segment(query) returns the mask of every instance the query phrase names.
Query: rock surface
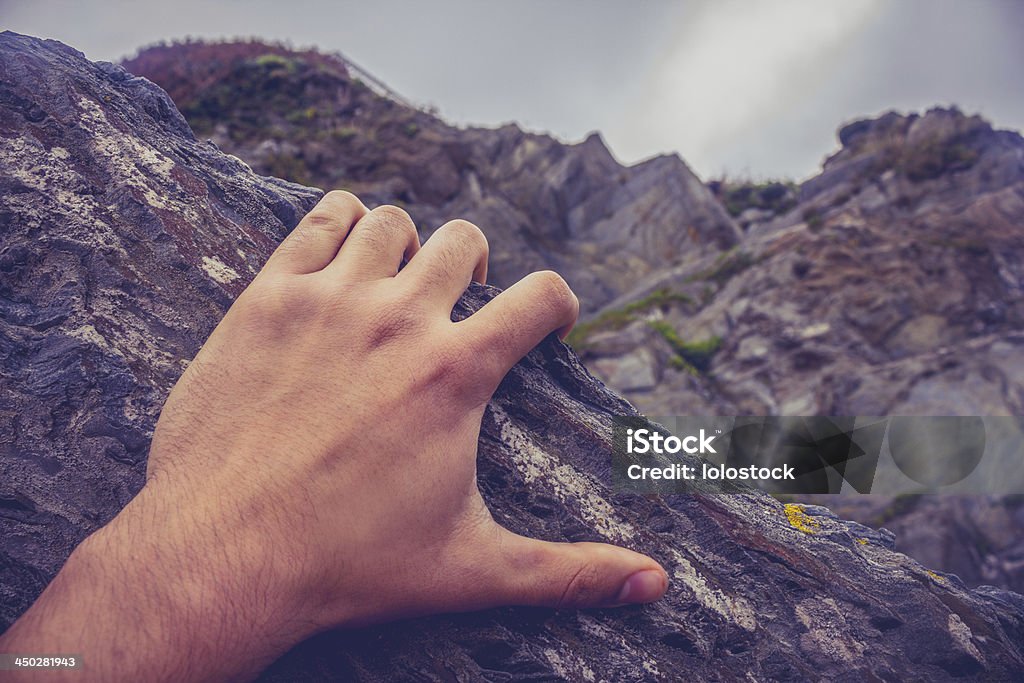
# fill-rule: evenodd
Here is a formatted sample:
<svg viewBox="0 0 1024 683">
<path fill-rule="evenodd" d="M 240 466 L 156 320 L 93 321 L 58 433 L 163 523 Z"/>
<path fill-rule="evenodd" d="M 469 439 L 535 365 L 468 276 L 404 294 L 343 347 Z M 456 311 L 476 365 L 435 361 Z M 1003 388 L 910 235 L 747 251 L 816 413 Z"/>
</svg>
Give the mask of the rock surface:
<svg viewBox="0 0 1024 683">
<path fill-rule="evenodd" d="M 267 670 L 264 680 L 712 680 L 1019 679 L 1024 671 L 1024 596 L 992 588 L 973 589 L 891 550 L 892 535 L 839 519 L 822 508 L 786 507 L 766 495 L 693 495 L 670 499 L 617 495 L 607 487 L 612 416 L 636 411 L 589 375 L 571 350 L 552 339 L 539 346 L 507 376 L 485 415 L 479 457 L 481 491 L 499 520 L 514 530 L 550 539 L 611 540 L 650 553 L 665 565 L 673 580 L 668 596 L 654 606 L 587 612 L 511 609 L 423 619 L 358 631 L 328 633 L 300 645 Z M 0 43 L 0 416 L 7 428 L 0 433 L 0 629 L 5 627 L 32 602 L 78 541 L 114 515 L 142 483 L 147 446 L 162 400 L 215 323 L 276 244 L 320 192 L 254 174 L 241 162 L 196 139 L 162 90 L 111 65 L 93 64 L 61 44 L 3 33 Z M 495 292 L 474 286 L 455 311 L 464 316 Z"/>
<path fill-rule="evenodd" d="M 166 88 L 198 133 L 251 164 L 257 171 L 327 188 L 348 188 L 371 203 L 395 203 L 409 210 L 424 237 L 454 215 L 484 226 L 491 245 L 490 279 L 506 287 L 530 271 L 553 267 L 579 292 L 583 311 L 594 310 L 629 289 L 638 277 L 736 245 L 741 233 L 711 193 L 677 156 L 661 156 L 631 167 L 619 165 L 596 133 L 577 145 L 566 145 L 546 135 L 530 134 L 511 124 L 497 129 L 454 127 L 432 115 L 378 95 L 335 58 L 313 52 L 299 52 L 261 43 L 189 44 L 148 48 L 124 64 L 129 71 L 146 77 Z"/>
<path fill-rule="evenodd" d="M 717 257 L 661 271 L 599 313 L 580 351 L 585 362 L 647 415 L 705 414 L 866 415 L 1024 415 L 1024 140 L 1017 133 L 995 130 L 981 119 L 938 108 L 921 116 L 892 114 L 847 125 L 839 133 L 844 147 L 825 163 L 822 173 L 799 187 L 799 203 L 767 220 L 749 224 L 740 246 Z M 815 500 L 862 522 L 901 530 L 897 547 L 920 560 L 959 575 L 971 586 L 989 583 L 1024 591 L 1024 520 L 1019 496 L 999 497 L 940 496 L 921 503 L 897 499 L 846 500 L 834 497 Z M 615 379 L 641 349 L 662 348 L 648 372 L 661 378 L 655 386 L 620 386 Z M 700 343 L 714 346 L 713 358 L 699 372 L 672 359 L 689 357 Z M 1006 471 L 1005 491 L 1024 493 L 1024 471 Z M 625 307 L 637 309 L 623 325 Z"/>
<path fill-rule="evenodd" d="M 712 181 L 705 189 L 677 158 L 664 157 L 627 169 L 616 164 L 597 137 L 571 146 L 509 126 L 497 130 L 459 129 L 369 88 L 335 57 L 254 42 L 210 44 L 192 43 L 148 48 L 127 63 L 130 71 L 149 77 L 166 88 L 195 129 L 265 173 L 324 187 L 351 187 L 372 200 L 402 203 L 427 232 L 450 215 L 466 215 L 489 233 L 496 282 L 504 285 L 536 268 L 554 268 L 565 274 L 582 300 L 586 322 L 570 340 L 594 373 L 648 414 L 1024 414 L 1024 312 L 1024 192 L 1021 137 L 950 109 L 852 122 L 839 131 L 840 150 L 806 183 Z M 1024 519 L 1015 500 L 944 497 L 926 505 L 944 521 L 927 533 L 901 534 L 899 548 L 959 575 L 971 586 L 990 582 L 1024 592 Z M 864 522 L 914 528 L 904 500 L 844 501 L 831 497 L 822 501 Z M 985 514 L 993 505 L 1005 507 L 1006 516 Z M 997 518 L 1009 524 L 1013 534 L 992 526 Z"/>
</svg>

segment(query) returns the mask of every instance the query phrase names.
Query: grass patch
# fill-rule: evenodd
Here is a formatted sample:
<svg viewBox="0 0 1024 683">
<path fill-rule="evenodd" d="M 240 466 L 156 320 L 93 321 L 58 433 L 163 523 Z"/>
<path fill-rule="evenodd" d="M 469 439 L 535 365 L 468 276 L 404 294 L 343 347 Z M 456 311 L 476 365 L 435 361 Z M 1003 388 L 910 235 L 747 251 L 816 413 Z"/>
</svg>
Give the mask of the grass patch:
<svg viewBox="0 0 1024 683">
<path fill-rule="evenodd" d="M 788 180 L 773 180 L 757 183 L 749 181 L 731 181 L 723 179 L 708 184 L 731 216 L 736 217 L 751 208 L 768 211 L 774 214 L 781 214 L 793 208 L 797 202 L 796 196 L 797 184 Z"/>
<path fill-rule="evenodd" d="M 692 299 L 686 295 L 663 288 L 655 291 L 645 297 L 629 303 L 619 308 L 604 311 L 592 320 L 576 325 L 565 341 L 577 351 L 583 351 L 588 347 L 587 340 L 594 333 L 598 331 L 621 329 L 638 318 L 642 314 L 654 309 L 666 310 L 672 306 L 682 304 L 692 304 Z"/>
<path fill-rule="evenodd" d="M 289 73 L 294 72 L 297 66 L 296 60 L 278 54 L 268 53 L 257 57 L 252 61 L 257 66 L 266 69 L 281 69 Z"/>
<path fill-rule="evenodd" d="M 719 255 L 713 265 L 709 268 L 687 277 L 688 282 L 701 281 L 712 281 L 720 287 L 730 279 L 748 268 L 755 263 L 755 259 L 749 252 L 738 250 L 734 248 Z"/>
<path fill-rule="evenodd" d="M 664 320 L 650 321 L 648 325 L 662 336 L 675 352 L 675 356 L 670 363 L 674 367 L 694 373 L 706 373 L 709 369 L 714 355 L 720 349 L 723 339 L 719 336 L 715 336 L 699 341 L 687 341 L 682 339 L 674 328 Z"/>
<path fill-rule="evenodd" d="M 911 146 L 905 146 L 895 166 L 900 171 L 912 182 L 920 182 L 937 178 L 945 174 L 970 168 L 978 160 L 979 152 L 962 143 L 953 143 L 930 140 Z"/>
<path fill-rule="evenodd" d="M 945 139 L 935 137 L 910 144 L 900 135 L 891 135 L 864 147 L 857 152 L 876 154 L 876 159 L 864 172 L 863 179 L 879 176 L 890 168 L 914 183 L 935 179 L 947 174 L 970 169 L 978 160 L 981 152 L 971 143 L 969 135 L 960 135 Z"/>
</svg>

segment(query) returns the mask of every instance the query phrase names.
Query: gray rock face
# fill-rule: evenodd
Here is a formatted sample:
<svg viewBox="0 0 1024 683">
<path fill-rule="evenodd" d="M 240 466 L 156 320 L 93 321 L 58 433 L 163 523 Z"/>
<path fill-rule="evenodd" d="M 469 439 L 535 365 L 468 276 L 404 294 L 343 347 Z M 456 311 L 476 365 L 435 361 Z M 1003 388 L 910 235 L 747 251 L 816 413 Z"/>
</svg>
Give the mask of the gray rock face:
<svg viewBox="0 0 1024 683">
<path fill-rule="evenodd" d="M 580 350 L 589 367 L 647 414 L 1024 415 L 1024 140 L 1016 133 L 995 130 L 981 119 L 950 110 L 933 110 L 922 116 L 891 115 L 851 124 L 839 131 L 844 147 L 825 163 L 822 173 L 800 187 L 800 202 L 787 214 L 747 226 L 747 235 L 733 252 L 659 272 L 597 314 L 613 321 L 607 310 L 622 309 L 660 289 L 676 296 L 659 314 L 684 344 L 718 340 L 716 352 L 706 371 L 696 374 L 672 365 L 670 355 L 645 372 L 662 378 L 658 385 L 633 386 L 607 371 L 652 342 L 635 334 L 636 345 L 623 344 L 606 354 L 600 344 Z M 945 497 L 925 505 L 937 521 L 931 531 L 900 534 L 902 551 L 960 575 L 972 586 L 997 580 L 1002 586 L 1024 591 L 1024 525 L 1014 498 L 1007 501 L 1006 515 L 977 515 L 976 510 L 990 510 L 995 500 Z M 908 506 L 888 500 L 885 515 L 875 510 L 881 502 L 821 500 L 864 522 L 915 530 L 923 515 L 903 518 Z M 1005 521 L 1011 534 L 998 544 L 986 542 Z"/>
<path fill-rule="evenodd" d="M 196 128 L 258 169 L 315 185 L 351 187 L 375 201 L 402 202 L 425 230 L 454 214 L 473 218 L 491 235 L 493 280 L 504 285 L 533 269 L 554 268 L 565 274 L 581 298 L 594 335 L 574 334 L 572 340 L 594 373 L 650 415 L 715 413 L 1020 414 L 1024 393 L 1022 346 L 1022 144 L 1019 136 L 953 110 L 934 110 L 922 116 L 892 114 L 848 124 L 838 132 L 842 148 L 805 184 L 710 182 L 707 191 L 677 158 L 664 157 L 626 169 L 615 163 L 597 136 L 573 146 L 507 126 L 498 130 L 460 129 L 363 88 L 335 58 L 258 43 L 192 44 L 147 48 L 129 63 L 130 71 L 150 76 L 168 90 Z M 998 551 L 1000 585 L 1024 591 L 1024 526 L 1016 525 L 1016 542 Z M 943 558 L 970 556 L 956 539 L 970 537 L 966 527 L 944 537 L 903 543 L 910 555 L 933 558 L 933 542 L 944 542 Z M 988 582 L 991 570 L 945 560 L 971 585 Z M 659 289 L 668 293 L 630 316 L 620 315 Z M 950 507 L 972 506 L 972 500 L 946 499 Z M 734 214 L 738 231 L 714 199 Z"/>
<path fill-rule="evenodd" d="M 578 294 L 584 311 L 593 311 L 633 286 L 636 280 L 661 268 L 717 253 L 736 244 L 741 234 L 724 209 L 678 156 L 661 156 L 630 167 L 617 163 L 597 133 L 574 146 L 509 125 L 497 129 L 453 127 L 438 118 L 377 95 L 351 76 L 344 65 L 328 56 L 251 43 L 193 44 L 148 48 L 124 66 L 165 86 L 200 134 L 250 163 L 257 171 L 327 188 L 351 188 L 369 202 L 400 204 L 410 212 L 424 237 L 454 214 L 475 222 L 486 232 L 491 246 L 489 279 L 495 284 L 506 287 L 533 270 L 558 269 Z"/>
<path fill-rule="evenodd" d="M 614 494 L 608 487 L 612 416 L 636 411 L 589 375 L 569 348 L 551 338 L 515 367 L 502 384 L 484 418 L 479 460 L 480 486 L 497 519 L 516 531 L 550 539 L 609 540 L 650 553 L 665 565 L 673 579 L 667 598 L 653 606 L 586 612 L 510 609 L 418 620 L 357 631 L 328 633 L 300 645 L 265 672 L 264 680 L 710 680 L 1019 679 L 1024 672 L 1024 597 L 992 588 L 968 590 L 955 577 L 938 574 L 891 550 L 892 535 L 839 519 L 822 508 L 787 507 L 764 495 L 704 495 L 665 499 Z M 7 33 L 0 35 L 0 416 L 0 629 L 24 611 L 80 540 L 115 514 L 142 483 L 147 446 L 160 405 L 184 365 L 278 241 L 320 193 L 255 174 L 237 160 L 194 138 L 162 90 L 115 67 L 93 64 L 66 46 Z M 472 287 L 454 313 L 465 315 L 495 293 L 491 288 Z"/>
</svg>

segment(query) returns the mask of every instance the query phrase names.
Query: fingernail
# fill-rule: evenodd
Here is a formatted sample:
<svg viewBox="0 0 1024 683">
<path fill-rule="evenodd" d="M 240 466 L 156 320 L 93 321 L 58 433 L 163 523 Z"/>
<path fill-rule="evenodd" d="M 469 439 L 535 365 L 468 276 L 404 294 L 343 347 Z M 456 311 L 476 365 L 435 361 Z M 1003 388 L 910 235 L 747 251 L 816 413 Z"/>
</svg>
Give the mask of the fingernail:
<svg viewBox="0 0 1024 683">
<path fill-rule="evenodd" d="M 664 575 L 660 570 L 644 570 L 634 573 L 627 578 L 620 591 L 616 603 L 645 603 L 655 601 L 663 594 L 665 586 Z"/>
</svg>

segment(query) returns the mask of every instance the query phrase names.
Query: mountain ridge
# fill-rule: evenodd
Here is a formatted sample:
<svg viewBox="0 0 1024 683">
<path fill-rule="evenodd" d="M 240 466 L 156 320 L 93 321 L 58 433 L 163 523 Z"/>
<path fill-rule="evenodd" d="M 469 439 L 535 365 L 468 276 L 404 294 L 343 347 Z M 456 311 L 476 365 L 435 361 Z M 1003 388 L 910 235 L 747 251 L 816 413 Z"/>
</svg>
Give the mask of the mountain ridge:
<svg viewBox="0 0 1024 683">
<path fill-rule="evenodd" d="M 171 95 L 201 136 L 209 136 L 218 146 L 242 157 L 258 171 L 300 182 L 349 189 L 371 203 L 393 203 L 410 211 L 424 238 L 454 214 L 485 226 L 491 243 L 491 272 L 494 283 L 506 287 L 531 270 L 555 267 L 581 295 L 583 312 L 594 311 L 627 286 L 630 278 L 676 259 L 686 260 L 732 247 L 740 238 L 737 226 L 677 154 L 658 156 L 628 167 L 618 164 L 597 133 L 572 146 L 508 123 L 498 128 L 453 127 L 428 112 L 411 109 L 378 94 L 350 76 L 340 61 L 332 71 L 305 53 L 276 48 L 255 57 L 256 45 L 245 43 L 245 56 L 236 56 L 230 47 L 192 43 L 145 51 L 123 64 L 130 72 L 168 81 Z M 187 64 L 190 75 L 205 58 L 216 78 L 203 71 L 194 78 L 213 84 L 204 89 L 177 85 L 176 65 Z M 209 58 L 210 50 L 229 50 L 227 58 Z"/>
</svg>

